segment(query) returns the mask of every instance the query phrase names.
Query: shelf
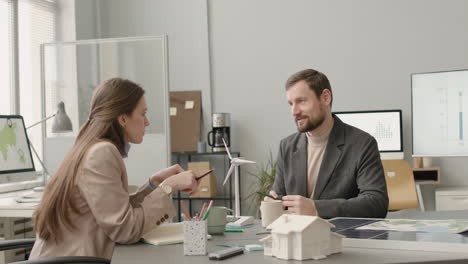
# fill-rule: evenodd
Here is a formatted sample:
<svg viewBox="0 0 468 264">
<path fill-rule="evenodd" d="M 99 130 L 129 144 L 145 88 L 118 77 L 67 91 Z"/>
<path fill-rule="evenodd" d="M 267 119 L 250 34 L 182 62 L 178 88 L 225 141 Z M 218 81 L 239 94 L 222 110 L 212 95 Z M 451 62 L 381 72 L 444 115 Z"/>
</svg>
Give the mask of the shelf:
<svg viewBox="0 0 468 264">
<path fill-rule="evenodd" d="M 415 184 L 437 184 L 441 183 L 439 181 L 425 180 L 415 180 Z"/>
<path fill-rule="evenodd" d="M 189 213 L 192 214 L 195 210 L 200 209 L 202 203 L 210 200 L 214 200 L 214 205 L 219 206 L 224 206 L 228 208 L 232 208 L 235 202 L 234 187 L 234 177 L 230 178 L 225 185 L 223 183 L 231 164 L 227 152 L 222 152 L 172 152 L 171 154 L 172 162 L 179 164 L 184 168 L 188 168 L 188 164 L 191 162 L 209 162 L 211 168 L 215 171 L 214 175 L 216 179 L 215 187 L 217 188 L 217 195 L 214 197 L 190 197 L 185 194 L 182 195 L 180 192 L 175 193 L 173 197 L 173 201 L 177 207 L 177 212 L 178 220 L 181 221 L 181 207 L 179 201 L 187 201 Z M 233 158 L 240 157 L 240 152 L 230 152 Z M 239 182 L 241 179 L 241 170 L 239 170 Z"/>
<path fill-rule="evenodd" d="M 428 168 L 413 168 L 413 173 L 416 185 L 417 184 L 439 184 L 440 182 L 440 168 L 438 167 L 430 167 Z"/>
<path fill-rule="evenodd" d="M 425 168 L 413 168 L 413 171 L 435 171 L 435 170 L 439 171 L 440 169 L 440 167 L 429 167 Z"/>
</svg>

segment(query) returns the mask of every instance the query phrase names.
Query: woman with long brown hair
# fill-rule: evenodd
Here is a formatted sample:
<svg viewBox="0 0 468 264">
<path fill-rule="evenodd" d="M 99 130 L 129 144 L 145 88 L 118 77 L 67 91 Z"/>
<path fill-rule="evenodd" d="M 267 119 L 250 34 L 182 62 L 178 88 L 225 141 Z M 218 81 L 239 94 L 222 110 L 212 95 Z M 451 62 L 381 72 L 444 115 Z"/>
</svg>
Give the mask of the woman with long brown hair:
<svg viewBox="0 0 468 264">
<path fill-rule="evenodd" d="M 93 94 L 89 118 L 82 127 L 73 146 L 46 187 L 42 200 L 34 214 L 34 226 L 37 238 L 29 259 L 63 256 L 92 256 L 111 259 L 115 243 L 130 243 L 138 241 L 143 234 L 153 229 L 175 215 L 175 211 L 170 195 L 172 191 L 182 190 L 190 192 L 198 188 L 196 177 L 191 171 L 184 171 L 178 164 L 157 172 L 134 194 L 128 193 L 128 180 L 123 158 L 127 156 L 129 143 L 137 144 L 142 143 L 145 129 L 149 124 L 146 114 L 147 109 L 143 89 L 138 85 L 128 80 L 117 78 L 113 78 L 102 83 Z"/>
</svg>

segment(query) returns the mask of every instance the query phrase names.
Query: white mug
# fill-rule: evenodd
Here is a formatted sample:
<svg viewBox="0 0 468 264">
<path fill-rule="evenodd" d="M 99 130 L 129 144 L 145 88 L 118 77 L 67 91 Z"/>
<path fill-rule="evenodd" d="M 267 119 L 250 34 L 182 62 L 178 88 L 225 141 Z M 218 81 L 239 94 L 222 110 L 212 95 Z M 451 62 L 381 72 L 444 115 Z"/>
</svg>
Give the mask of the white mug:
<svg viewBox="0 0 468 264">
<path fill-rule="evenodd" d="M 433 161 L 431 157 L 424 157 L 422 158 L 423 160 L 423 168 L 429 168 L 433 166 Z"/>
<path fill-rule="evenodd" d="M 273 222 L 279 217 L 283 214 L 282 200 L 269 200 L 267 201 L 262 201 L 260 207 L 262 219 L 262 227 L 266 227 Z"/>
</svg>

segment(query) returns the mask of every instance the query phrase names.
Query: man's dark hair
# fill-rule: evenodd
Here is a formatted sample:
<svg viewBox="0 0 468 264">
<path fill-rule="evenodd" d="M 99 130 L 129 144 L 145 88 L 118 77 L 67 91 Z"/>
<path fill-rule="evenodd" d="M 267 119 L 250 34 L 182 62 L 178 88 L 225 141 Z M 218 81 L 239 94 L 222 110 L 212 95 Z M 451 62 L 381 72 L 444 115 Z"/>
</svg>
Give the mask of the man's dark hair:
<svg viewBox="0 0 468 264">
<path fill-rule="evenodd" d="M 311 69 L 305 69 L 294 74 L 287 80 L 286 85 L 286 90 L 287 90 L 298 82 L 304 80 L 312 91 L 314 91 L 317 97 L 320 97 L 324 89 L 329 89 L 331 94 L 331 98 L 330 107 L 333 100 L 333 96 L 331 87 L 328 79 L 325 74 L 315 70 Z"/>
</svg>

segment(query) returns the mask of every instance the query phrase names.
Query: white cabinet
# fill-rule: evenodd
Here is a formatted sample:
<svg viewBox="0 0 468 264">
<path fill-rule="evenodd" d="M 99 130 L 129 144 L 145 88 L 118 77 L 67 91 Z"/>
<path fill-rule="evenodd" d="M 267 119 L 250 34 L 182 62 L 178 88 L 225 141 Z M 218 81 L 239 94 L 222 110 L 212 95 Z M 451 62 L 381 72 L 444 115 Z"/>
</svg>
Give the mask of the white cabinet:
<svg viewBox="0 0 468 264">
<path fill-rule="evenodd" d="M 0 240 L 9 240 L 29 238 L 34 238 L 35 236 L 33 229 L 32 218 L 8 218 L 0 217 Z M 18 249 L 9 250 L 2 252 L 5 256 L 0 257 L 0 263 L 9 263 L 17 261 L 23 261 L 28 258 L 25 256 L 30 254 L 31 249 L 18 248 Z"/>
<path fill-rule="evenodd" d="M 468 187 L 448 187 L 444 188 L 436 188 L 436 211 L 462 210 L 468 210 Z"/>
</svg>

